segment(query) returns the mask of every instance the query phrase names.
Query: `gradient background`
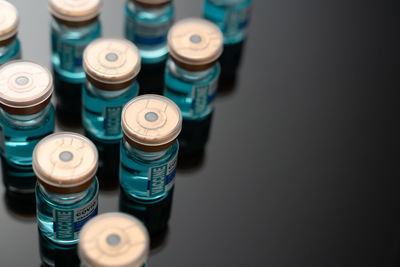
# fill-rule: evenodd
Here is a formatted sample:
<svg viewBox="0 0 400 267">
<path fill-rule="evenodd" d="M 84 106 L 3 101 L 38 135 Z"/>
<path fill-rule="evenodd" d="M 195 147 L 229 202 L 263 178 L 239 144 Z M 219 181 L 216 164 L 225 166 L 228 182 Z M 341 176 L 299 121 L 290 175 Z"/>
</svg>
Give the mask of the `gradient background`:
<svg viewBox="0 0 400 267">
<path fill-rule="evenodd" d="M 399 171 L 399 114 L 397 92 L 399 88 L 399 33 L 398 8 L 390 1 L 255 0 L 248 38 L 245 45 L 234 88 L 218 96 L 209 141 L 204 158 L 194 168 L 178 169 L 173 207 L 168 236 L 162 245 L 151 253 L 148 266 L 400 266 Z M 18 214 L 2 198 L 0 205 L 0 266 L 40 266 L 36 220 L 34 216 Z M 19 34 L 23 51 L 23 57 L 50 66 L 49 14 L 44 0 L 10 0 L 20 11 L 21 24 Z M 103 37 L 122 37 L 124 16 L 124 0 L 105 0 L 102 16 Z M 202 15 L 202 0 L 175 0 L 176 18 Z M 100 192 L 100 213 L 118 210 L 118 190 Z M 60 130 L 69 129 L 58 124 Z M 4 188 L 0 189 L 0 194 L 4 196 Z"/>
</svg>

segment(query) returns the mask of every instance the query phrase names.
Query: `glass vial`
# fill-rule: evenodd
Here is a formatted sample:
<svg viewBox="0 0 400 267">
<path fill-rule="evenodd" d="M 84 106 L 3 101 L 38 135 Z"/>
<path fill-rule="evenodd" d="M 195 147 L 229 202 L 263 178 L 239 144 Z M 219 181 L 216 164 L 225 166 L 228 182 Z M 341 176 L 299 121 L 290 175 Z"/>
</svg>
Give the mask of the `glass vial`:
<svg viewBox="0 0 400 267">
<path fill-rule="evenodd" d="M 182 124 L 182 118 L 181 113 L 177 105 L 170 100 L 162 96 L 156 95 L 143 95 L 135 98 L 126 104 L 122 112 L 122 129 L 124 137 L 121 142 L 120 155 L 121 160 L 120 167 L 120 183 L 123 190 L 131 197 L 146 200 L 151 200 L 160 199 L 166 196 L 174 184 L 174 180 L 176 171 L 178 148 L 178 143 L 176 139 L 181 130 Z"/>
<path fill-rule="evenodd" d="M 165 80 L 165 88 L 164 95 L 174 101 L 181 108 L 183 119 L 202 119 L 212 112 L 214 99 L 217 92 L 217 87 L 220 70 L 219 64 L 217 61 L 223 50 L 223 37 L 221 32 L 215 24 L 206 20 L 197 18 L 188 18 L 180 21 L 173 25 L 168 35 L 169 58 L 166 65 Z"/>
<path fill-rule="evenodd" d="M 18 60 L 4 64 L 0 69 L 0 150 L 2 157 L 7 163 L 20 168 L 31 168 L 32 162 L 32 152 L 36 144 L 45 136 L 53 132 L 54 128 L 54 110 L 50 101 L 53 90 L 53 80 L 49 71 L 44 67 L 36 63 L 28 61 Z"/>
<path fill-rule="evenodd" d="M 65 77 L 68 81 L 77 83 L 85 81 L 85 74 L 82 65 L 82 57 L 84 49 L 91 41 L 97 38 L 101 35 L 101 26 L 98 18 L 102 4 L 102 0 L 48 0 L 48 6 L 52 16 L 51 27 L 52 63 L 56 72 Z"/>
<path fill-rule="evenodd" d="M 223 33 L 224 37 L 224 44 L 232 44 L 240 42 L 244 40 L 246 36 L 250 15 L 250 9 L 252 0 L 204 0 L 204 17 L 209 20 L 213 22 L 220 28 Z"/>
<path fill-rule="evenodd" d="M 173 22 L 174 12 L 174 8 L 172 0 L 127 0 L 126 4 L 125 37 L 134 43 L 139 47 L 141 56 L 144 63 L 152 63 L 159 62 L 165 59 L 168 52 L 166 39 L 168 31 Z"/>
<path fill-rule="evenodd" d="M 83 225 L 91 218 L 97 214 L 98 208 L 98 182 L 95 176 L 97 168 L 98 156 L 96 148 L 92 142 L 87 138 L 75 133 L 65 132 L 61 132 L 47 136 L 38 143 L 33 152 L 33 169 L 37 177 L 36 196 L 38 226 L 42 234 L 52 241 L 59 244 L 68 245 L 76 244 L 78 241 L 78 234 Z"/>
<path fill-rule="evenodd" d="M 122 39 L 99 38 L 91 43 L 84 51 L 84 60 L 83 65 L 86 72 L 86 80 L 83 87 L 82 100 L 83 101 L 82 112 L 83 124 L 85 131 L 95 138 L 105 142 L 118 142 L 122 137 L 121 126 L 121 112 L 124 105 L 138 94 L 139 87 L 136 78 L 140 70 L 141 62 L 140 56 L 137 47 L 128 40 Z"/>
<path fill-rule="evenodd" d="M 88 222 L 83 228 L 80 234 L 80 240 L 78 246 L 78 252 L 82 266 L 93 267 L 110 267 L 114 266 L 135 267 L 140 267 L 145 266 L 149 251 L 149 237 L 145 226 L 136 218 L 127 214 L 116 212 L 112 212 L 97 216 Z"/>
<path fill-rule="evenodd" d="M 11 4 L 7 1 L 0 0 L 0 65 L 12 60 L 20 59 L 21 55 L 20 50 L 20 43 L 17 37 L 17 33 L 19 22 L 18 12 L 16 8 Z"/>
</svg>

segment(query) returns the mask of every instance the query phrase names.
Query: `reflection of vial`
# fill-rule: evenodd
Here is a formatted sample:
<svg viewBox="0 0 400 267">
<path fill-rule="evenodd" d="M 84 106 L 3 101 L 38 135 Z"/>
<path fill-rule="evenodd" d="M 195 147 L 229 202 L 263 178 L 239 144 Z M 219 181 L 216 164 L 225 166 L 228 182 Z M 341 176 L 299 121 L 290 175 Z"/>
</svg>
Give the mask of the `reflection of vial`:
<svg viewBox="0 0 400 267">
<path fill-rule="evenodd" d="M 145 266 L 149 251 L 149 239 L 147 231 L 144 225 L 136 218 L 127 214 L 115 212 L 111 212 L 100 215 L 89 221 L 83 228 L 80 234 L 80 239 L 78 247 L 78 253 L 83 266 L 98 267 L 110 267 L 114 266 L 137 267 Z"/>
<path fill-rule="evenodd" d="M 48 0 L 48 5 L 53 18 L 51 24 L 52 52 L 52 62 L 56 72 L 72 81 L 81 82 L 85 79 L 85 74 L 82 65 L 82 56 L 84 48 L 93 40 L 97 38 L 101 35 L 101 26 L 98 17 L 102 4 L 101 0 Z"/>
<path fill-rule="evenodd" d="M 122 112 L 122 129 L 124 137 L 121 143 L 121 149 L 120 181 L 122 189 L 130 196 L 145 200 L 152 200 L 159 199 L 165 196 L 173 186 L 176 169 L 178 149 L 178 143 L 176 139 L 181 130 L 182 122 L 182 117 L 179 108 L 171 101 L 163 96 L 155 95 L 144 95 L 135 98 L 126 105 Z"/>
<path fill-rule="evenodd" d="M 250 9 L 252 0 L 205 0 L 204 5 L 204 17 L 209 20 L 217 24 L 219 28 L 220 28 L 224 35 L 224 44 L 231 44 L 236 43 L 242 41 L 246 37 L 246 33 L 250 15 Z"/>
<path fill-rule="evenodd" d="M 66 245 L 77 243 L 79 232 L 84 223 L 97 214 L 98 184 L 97 179 L 95 176 L 97 168 L 98 154 L 94 145 L 90 140 L 78 134 L 65 132 L 50 135 L 41 140 L 34 149 L 32 166 L 38 180 L 36 188 L 37 214 L 39 228 L 44 236 L 57 243 Z"/>
<path fill-rule="evenodd" d="M 220 68 L 217 61 L 223 50 L 223 40 L 222 33 L 215 24 L 203 19 L 189 18 L 177 22 L 170 30 L 168 36 L 168 45 L 170 58 L 167 62 L 165 77 L 166 86 L 164 95 L 174 101 L 180 108 L 185 119 L 201 119 L 210 114 L 213 108 L 213 103 L 216 93 Z"/>
<path fill-rule="evenodd" d="M 0 0 L 0 65 L 8 61 L 18 59 L 21 57 L 20 52 L 20 45 L 19 41 L 17 37 L 18 23 L 19 25 L 18 13 L 16 9 L 13 5 L 6 1 Z"/>
<path fill-rule="evenodd" d="M 162 61 L 166 56 L 168 52 L 166 41 L 167 34 L 170 27 L 173 22 L 174 8 L 171 0 L 127 0 L 126 5 L 125 37 L 135 43 L 139 48 L 143 62 L 148 63 L 152 63 Z"/>
<path fill-rule="evenodd" d="M 86 131 L 94 137 L 103 141 L 117 142 L 122 138 L 121 127 L 121 112 L 124 105 L 130 100 L 138 94 L 138 84 L 135 80 L 140 70 L 140 56 L 137 48 L 129 41 L 122 39 L 117 39 L 101 38 L 91 43 L 84 51 L 84 60 L 83 65 L 86 72 L 86 81 L 83 88 L 83 124 Z"/>
<path fill-rule="evenodd" d="M 17 167 L 26 168 L 31 168 L 32 160 L 32 152 L 36 144 L 45 136 L 53 132 L 54 128 L 54 110 L 50 101 L 53 90 L 53 81 L 50 72 L 42 66 L 33 62 L 27 61 L 19 60 L 4 64 L 0 69 L 0 105 L 2 109 L 0 111 L 0 151 L 3 158 L 10 164 Z"/>
</svg>

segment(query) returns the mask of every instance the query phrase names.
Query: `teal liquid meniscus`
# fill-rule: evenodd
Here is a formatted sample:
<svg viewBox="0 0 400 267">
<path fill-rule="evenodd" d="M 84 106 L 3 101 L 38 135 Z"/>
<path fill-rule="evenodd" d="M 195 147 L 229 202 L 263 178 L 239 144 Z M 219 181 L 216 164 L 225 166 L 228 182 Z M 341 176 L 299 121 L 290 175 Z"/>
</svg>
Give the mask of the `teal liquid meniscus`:
<svg viewBox="0 0 400 267">
<path fill-rule="evenodd" d="M 248 26 L 250 17 L 250 11 L 252 0 L 204 0 L 204 17 L 209 20 L 213 22 L 220 28 L 223 33 L 224 37 L 224 44 L 232 44 L 240 42 L 244 40 L 246 36 Z"/>
<path fill-rule="evenodd" d="M 176 104 L 167 98 L 157 95 L 142 95 L 131 100 L 124 108 L 122 115 L 122 129 L 124 136 L 121 142 L 120 153 L 120 184 L 123 191 L 130 197 L 147 201 L 159 200 L 165 197 L 174 185 L 177 161 L 178 149 L 178 143 L 176 139 L 181 130 L 182 122 L 182 116 L 180 111 Z"/>
<path fill-rule="evenodd" d="M 138 83 L 135 81 L 141 67 L 139 51 L 134 44 L 127 40 L 122 39 L 100 38 L 93 42 L 85 49 L 84 56 L 84 65 L 87 79 L 83 86 L 82 97 L 83 104 L 82 109 L 83 126 L 88 134 L 100 141 L 117 143 L 122 138 L 121 125 L 121 113 L 124 105 L 130 100 L 138 95 L 139 89 Z"/>
<path fill-rule="evenodd" d="M 98 210 L 98 182 L 95 176 L 97 169 L 98 155 L 97 150 L 93 143 L 88 139 L 78 134 L 66 132 L 60 132 L 48 136 L 40 141 L 35 148 L 33 154 L 33 169 L 36 175 L 38 181 L 36 187 L 37 216 L 39 229 L 44 236 L 56 244 L 70 245 L 78 243 L 79 232 L 85 223 L 97 214 Z"/>
<path fill-rule="evenodd" d="M 173 22 L 174 12 L 174 7 L 171 0 L 152 1 L 146 0 L 127 0 L 125 9 L 126 13 L 125 22 L 125 37 L 137 45 L 140 51 L 140 54 L 144 63 L 156 63 L 165 59 L 168 52 L 167 43 L 167 34 L 169 29 Z"/>
</svg>

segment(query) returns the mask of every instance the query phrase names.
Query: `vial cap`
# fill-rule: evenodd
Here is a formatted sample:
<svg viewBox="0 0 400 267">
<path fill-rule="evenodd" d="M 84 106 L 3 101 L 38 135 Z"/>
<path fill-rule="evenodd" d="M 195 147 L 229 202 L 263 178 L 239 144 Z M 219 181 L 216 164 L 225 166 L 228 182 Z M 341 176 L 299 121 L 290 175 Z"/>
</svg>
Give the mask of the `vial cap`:
<svg viewBox="0 0 400 267">
<path fill-rule="evenodd" d="M 204 19 L 196 18 L 187 18 L 189 19 L 184 19 L 174 24 L 171 28 L 168 34 L 168 46 L 170 55 L 176 62 L 189 68 L 194 68 L 203 66 L 207 67 L 211 64 L 214 64 L 222 53 L 223 49 L 223 35 L 219 28 L 213 23 Z"/>
<path fill-rule="evenodd" d="M 107 38 L 99 38 L 92 42 L 85 48 L 83 58 L 83 66 L 89 80 L 102 84 L 101 88 L 110 90 L 117 89 L 121 89 L 126 87 L 133 83 L 141 67 L 141 60 L 138 48 L 131 42 L 125 39 Z"/>
<path fill-rule="evenodd" d="M 75 22 L 80 22 L 90 20 L 98 16 L 100 12 L 102 5 L 102 0 L 48 0 L 48 6 L 50 11 L 53 16 L 59 19 L 64 21 Z"/>
<path fill-rule="evenodd" d="M 51 73 L 46 68 L 39 64 L 30 61 L 20 60 L 5 63 L 0 69 L 0 106 L 7 112 L 13 114 L 21 114 L 21 115 L 37 113 L 49 103 L 53 90 L 53 79 Z"/>
<path fill-rule="evenodd" d="M 98 163 L 98 153 L 94 144 L 88 139 L 82 135 L 70 132 L 60 132 L 48 136 L 42 139 L 36 146 L 33 152 L 32 163 L 33 168 L 38 180 L 44 187 L 53 192 L 63 194 L 67 194 L 80 192 L 90 186 L 94 179 Z"/>
<path fill-rule="evenodd" d="M 79 256 L 83 263 L 89 266 L 106 267 L 114 266 L 125 267 L 141 267 L 145 262 L 147 258 L 149 249 L 149 239 L 147 231 L 144 225 L 136 218 L 127 214 L 115 212 L 98 215 L 86 223 L 80 232 L 78 250 Z"/>
<path fill-rule="evenodd" d="M 8 39 L 14 36 L 17 32 L 19 22 L 18 13 L 17 9 L 11 4 L 10 3 L 6 1 L 0 0 L 0 41 L 3 41 Z"/>
<path fill-rule="evenodd" d="M 138 149 L 146 151 L 158 151 L 170 146 L 178 136 L 182 127 L 182 117 L 180 109 L 174 102 L 163 96 L 150 94 L 136 97 L 126 104 L 122 112 L 122 131 L 127 142 Z"/>
</svg>

